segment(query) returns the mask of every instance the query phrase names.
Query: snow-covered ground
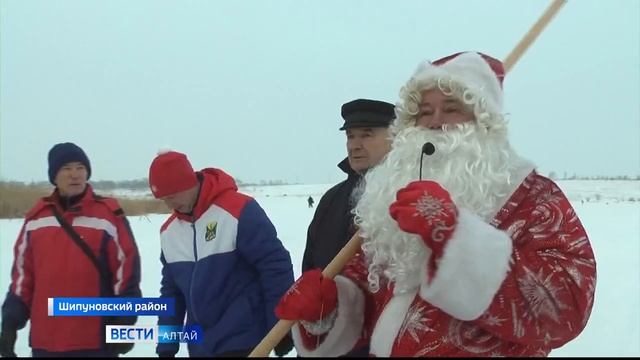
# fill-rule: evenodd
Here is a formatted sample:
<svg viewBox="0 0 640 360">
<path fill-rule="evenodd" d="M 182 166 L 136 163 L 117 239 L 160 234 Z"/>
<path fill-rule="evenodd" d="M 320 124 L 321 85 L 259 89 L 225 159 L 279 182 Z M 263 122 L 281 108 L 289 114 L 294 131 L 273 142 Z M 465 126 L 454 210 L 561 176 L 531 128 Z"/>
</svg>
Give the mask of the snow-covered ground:
<svg viewBox="0 0 640 360">
<path fill-rule="evenodd" d="M 598 277 L 594 308 L 586 329 L 574 340 L 563 347 L 552 352 L 551 356 L 573 357 L 592 356 L 616 357 L 621 356 L 640 356 L 640 181 L 558 181 L 559 185 L 569 197 L 589 235 L 596 256 Z M 265 210 L 277 228 L 280 238 L 291 254 L 296 277 L 300 276 L 300 269 L 306 238 L 306 230 L 316 208 L 308 208 L 306 198 L 311 195 L 318 202 L 320 197 L 332 184 L 296 185 L 246 187 L 241 190 L 255 197 Z M 166 215 L 152 215 L 129 218 L 142 256 L 142 290 L 144 296 L 153 297 L 158 295 L 160 280 L 159 244 L 158 230 Z M 0 220 L 0 289 L 8 289 L 12 259 L 12 247 L 22 223 L 22 219 Z M 29 356 L 28 326 L 19 332 L 16 351 L 19 356 Z M 127 356 L 155 356 L 153 344 L 139 343 Z M 156 317 L 139 317 L 138 325 L 154 325 Z M 177 356 L 187 356 L 186 346 L 183 346 Z M 295 349 L 287 356 L 295 356 Z"/>
</svg>

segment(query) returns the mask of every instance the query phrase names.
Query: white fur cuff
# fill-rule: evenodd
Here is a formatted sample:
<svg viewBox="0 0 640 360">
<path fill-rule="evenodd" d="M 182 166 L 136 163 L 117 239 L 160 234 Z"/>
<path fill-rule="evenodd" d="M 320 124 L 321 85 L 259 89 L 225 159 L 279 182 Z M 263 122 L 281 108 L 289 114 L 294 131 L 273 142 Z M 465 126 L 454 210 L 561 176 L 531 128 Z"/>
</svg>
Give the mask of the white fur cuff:
<svg viewBox="0 0 640 360">
<path fill-rule="evenodd" d="M 323 342 L 316 349 L 308 349 L 304 347 L 299 327 L 295 325 L 292 329 L 292 335 L 298 354 L 304 357 L 335 357 L 343 355 L 352 350 L 361 335 L 364 318 L 365 299 L 362 290 L 357 285 L 347 278 L 342 276 L 337 276 L 335 279 L 338 290 L 338 297 L 337 316 L 332 327 Z"/>
<path fill-rule="evenodd" d="M 300 324 L 304 327 L 307 332 L 312 335 L 320 335 L 324 334 L 330 330 L 334 326 L 335 320 L 337 316 L 337 308 L 325 318 L 315 322 L 300 320 Z"/>
<path fill-rule="evenodd" d="M 445 247 L 433 280 L 430 285 L 426 282 L 426 264 L 421 275 L 420 297 L 443 310 L 455 318 L 466 321 L 478 318 L 490 305 L 496 293 L 499 289 L 507 274 L 512 251 L 512 240 L 508 234 L 486 223 L 479 217 L 468 210 L 459 208 L 458 224 L 451 238 Z"/>
</svg>

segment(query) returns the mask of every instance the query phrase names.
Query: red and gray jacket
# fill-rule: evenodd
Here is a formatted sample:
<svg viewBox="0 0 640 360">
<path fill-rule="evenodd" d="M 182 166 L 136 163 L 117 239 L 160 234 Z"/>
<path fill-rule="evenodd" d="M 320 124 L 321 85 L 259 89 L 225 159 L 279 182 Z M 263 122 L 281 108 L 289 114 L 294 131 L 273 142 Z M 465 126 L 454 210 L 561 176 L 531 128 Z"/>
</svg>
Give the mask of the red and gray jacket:
<svg viewBox="0 0 640 360">
<path fill-rule="evenodd" d="M 79 201 L 65 210 L 60 205 L 58 192 L 40 200 L 28 213 L 14 247 L 14 259 L 11 285 L 2 309 L 2 320 L 12 322 L 19 329 L 25 326 L 27 320 L 31 319 L 30 344 L 32 348 L 55 352 L 100 349 L 104 346 L 104 327 L 106 319 L 98 316 L 76 316 L 58 317 L 48 316 L 48 298 L 63 297 L 102 297 L 106 296 L 129 297 L 140 297 L 140 260 L 138 250 L 128 222 L 116 199 L 97 196 L 88 184 L 87 189 Z M 73 228 L 91 249 L 97 258 L 110 272 L 111 284 L 101 284 L 100 273 L 88 257 L 63 229 L 54 215 L 54 208 Z"/>
</svg>

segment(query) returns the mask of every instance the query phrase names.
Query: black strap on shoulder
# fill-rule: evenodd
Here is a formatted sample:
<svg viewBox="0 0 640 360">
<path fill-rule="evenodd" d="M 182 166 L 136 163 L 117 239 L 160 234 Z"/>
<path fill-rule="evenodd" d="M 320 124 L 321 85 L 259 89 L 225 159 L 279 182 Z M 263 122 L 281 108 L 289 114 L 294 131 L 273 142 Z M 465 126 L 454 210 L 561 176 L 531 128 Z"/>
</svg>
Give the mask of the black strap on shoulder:
<svg viewBox="0 0 640 360">
<path fill-rule="evenodd" d="M 67 233 L 71 238 L 80 248 L 85 254 L 93 264 L 99 272 L 103 288 L 109 292 L 109 295 L 113 293 L 110 274 L 108 270 L 100 262 L 88 245 L 84 242 L 80 236 L 72 227 L 67 221 L 65 221 L 54 206 L 53 208 L 53 212 L 57 220 L 61 226 Z"/>
<path fill-rule="evenodd" d="M 103 204 L 109 208 L 116 217 L 124 216 L 124 210 L 120 207 L 114 210 L 108 205 L 107 205 L 105 200 L 107 199 L 106 197 L 95 193 L 93 195 L 95 200 Z"/>
</svg>

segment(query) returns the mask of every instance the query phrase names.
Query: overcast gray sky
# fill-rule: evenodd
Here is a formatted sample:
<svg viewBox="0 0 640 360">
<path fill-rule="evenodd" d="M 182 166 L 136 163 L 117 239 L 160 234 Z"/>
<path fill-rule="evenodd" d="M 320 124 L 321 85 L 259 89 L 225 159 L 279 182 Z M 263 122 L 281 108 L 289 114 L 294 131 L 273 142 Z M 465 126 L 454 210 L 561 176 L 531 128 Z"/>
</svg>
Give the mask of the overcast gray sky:
<svg viewBox="0 0 640 360">
<path fill-rule="evenodd" d="M 243 181 L 276 179 L 304 183 L 330 183 L 344 178 L 336 165 L 346 154 L 340 107 L 344 102 L 363 97 L 396 102 L 399 90 L 419 62 L 464 50 L 477 50 L 504 59 L 548 6 L 547 0 L 376 0 L 162 1 L 98 0 L 56 1 L 6 0 L 0 1 L 0 176 L 3 180 L 47 180 L 47 152 L 54 143 L 72 141 L 85 149 L 92 163 L 94 180 L 117 180 L 147 177 L 149 164 L 159 148 L 170 148 L 187 153 L 195 167 L 219 166 Z M 570 0 L 508 75 L 505 81 L 505 111 L 510 114 L 510 135 L 514 148 L 537 164 L 543 173 L 590 175 L 640 175 L 640 0 Z"/>
</svg>

